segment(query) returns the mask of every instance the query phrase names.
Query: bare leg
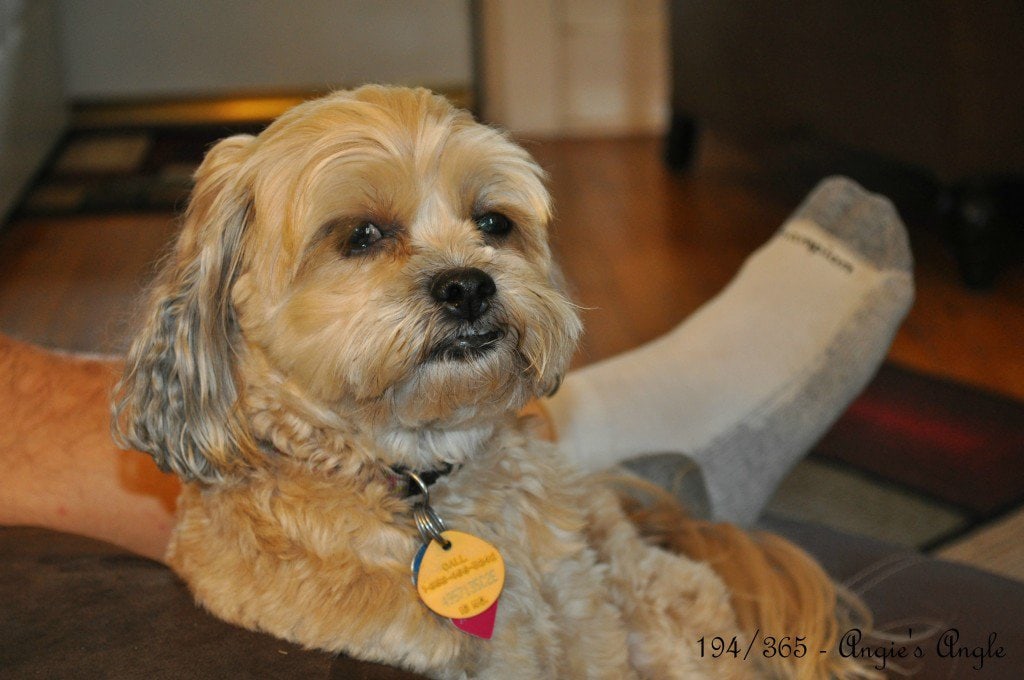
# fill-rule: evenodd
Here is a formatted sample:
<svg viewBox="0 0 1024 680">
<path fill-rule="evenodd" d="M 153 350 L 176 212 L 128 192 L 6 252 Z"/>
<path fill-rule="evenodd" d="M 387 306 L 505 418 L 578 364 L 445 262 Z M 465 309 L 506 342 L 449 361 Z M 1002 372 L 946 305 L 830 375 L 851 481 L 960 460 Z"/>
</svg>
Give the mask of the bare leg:
<svg viewBox="0 0 1024 680">
<path fill-rule="evenodd" d="M 4 414 L 0 437 L 0 476 L 4 488 L 0 498 L 0 524 L 41 526 L 102 539 L 155 559 L 161 559 L 173 524 L 174 504 L 180 487 L 176 478 L 161 473 L 149 457 L 141 453 L 118 450 L 109 434 L 111 389 L 121 371 L 120 362 L 76 357 L 43 351 L 0 335 L 0 413 Z"/>
<path fill-rule="evenodd" d="M 0 525 L 43 527 L 105 540 L 161 562 L 175 522 L 175 505 L 181 486 L 176 476 L 161 472 L 144 452 L 119 450 L 110 436 L 110 395 L 122 369 L 120 361 L 50 352 L 0 335 L 0 413 L 4 414 L 0 437 L 0 478 L 4 487 L 0 499 Z M 523 412 L 543 416 L 534 403 Z"/>
</svg>

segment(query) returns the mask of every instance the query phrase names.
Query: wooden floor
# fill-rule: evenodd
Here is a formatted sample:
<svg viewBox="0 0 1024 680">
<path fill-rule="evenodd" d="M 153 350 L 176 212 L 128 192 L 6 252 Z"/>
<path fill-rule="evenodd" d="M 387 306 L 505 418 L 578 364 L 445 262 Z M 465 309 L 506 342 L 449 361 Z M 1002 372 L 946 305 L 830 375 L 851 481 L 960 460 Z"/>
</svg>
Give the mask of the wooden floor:
<svg viewBox="0 0 1024 680">
<path fill-rule="evenodd" d="M 666 171 L 660 161 L 660 143 L 653 138 L 548 142 L 528 145 L 550 173 L 558 214 L 553 240 L 588 328 L 576 365 L 594 361 L 648 341 L 678 323 L 727 284 L 746 256 L 771 235 L 821 174 L 757 156 L 723 140 L 706 137 L 694 170 L 680 177 Z M 152 270 L 154 260 L 175 230 L 172 216 L 122 215 L 101 217 L 22 220 L 6 225 L 0 236 L 0 331 L 40 343 L 72 350 L 114 352 L 124 349 L 134 300 Z M 892 349 L 891 358 L 906 366 L 960 380 L 1024 399 L 1024 264 L 1008 268 L 995 290 L 982 294 L 965 291 L 957 280 L 954 264 L 928 215 L 910 212 L 907 217 L 917 260 L 917 300 Z"/>
<path fill-rule="evenodd" d="M 747 255 L 768 239 L 817 181 L 831 171 L 827 158 L 792 158 L 786 149 L 756 154 L 728 141 L 706 136 L 693 171 L 680 177 L 666 171 L 660 162 L 660 141 L 652 139 L 547 142 L 530 148 L 550 172 L 558 217 L 553 241 L 584 314 L 587 332 L 578 363 L 593 361 L 645 342 L 674 326 L 728 283 Z M 945 376 L 1024 400 L 1024 261 L 1008 265 L 995 289 L 982 293 L 968 291 L 961 284 L 920 178 L 888 168 L 873 168 L 858 160 L 855 168 L 869 188 L 894 196 L 906 221 L 916 261 L 916 302 L 893 344 L 890 360 L 933 375 Z"/>
</svg>

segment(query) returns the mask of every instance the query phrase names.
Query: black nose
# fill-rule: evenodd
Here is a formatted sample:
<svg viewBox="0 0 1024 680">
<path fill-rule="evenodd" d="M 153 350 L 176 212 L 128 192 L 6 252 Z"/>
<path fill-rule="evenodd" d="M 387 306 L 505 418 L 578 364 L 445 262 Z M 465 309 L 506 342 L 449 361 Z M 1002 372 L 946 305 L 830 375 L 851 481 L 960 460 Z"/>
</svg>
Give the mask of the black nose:
<svg viewBox="0 0 1024 680">
<path fill-rule="evenodd" d="M 476 268 L 461 268 L 444 271 L 435 276 L 430 284 L 430 294 L 447 312 L 457 319 L 469 321 L 475 320 L 484 314 L 490 306 L 490 300 L 496 292 L 496 286 L 492 278 L 485 272 Z"/>
</svg>

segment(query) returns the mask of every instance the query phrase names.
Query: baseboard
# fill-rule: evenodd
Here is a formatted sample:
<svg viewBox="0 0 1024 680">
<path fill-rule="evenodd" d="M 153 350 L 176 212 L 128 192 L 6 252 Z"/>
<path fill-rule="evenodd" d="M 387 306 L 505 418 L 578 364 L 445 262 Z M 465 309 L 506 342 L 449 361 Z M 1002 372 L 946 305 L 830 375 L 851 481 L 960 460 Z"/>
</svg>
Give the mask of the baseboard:
<svg viewBox="0 0 1024 680">
<path fill-rule="evenodd" d="M 71 126 L 75 129 L 99 129 L 186 125 L 255 124 L 272 120 L 288 109 L 302 102 L 325 94 L 325 92 L 306 91 L 302 92 L 232 95 L 228 96 L 159 98 L 131 100 L 74 102 L 72 107 Z M 431 88 L 462 108 L 472 109 L 474 104 L 472 90 L 469 86 Z"/>
</svg>

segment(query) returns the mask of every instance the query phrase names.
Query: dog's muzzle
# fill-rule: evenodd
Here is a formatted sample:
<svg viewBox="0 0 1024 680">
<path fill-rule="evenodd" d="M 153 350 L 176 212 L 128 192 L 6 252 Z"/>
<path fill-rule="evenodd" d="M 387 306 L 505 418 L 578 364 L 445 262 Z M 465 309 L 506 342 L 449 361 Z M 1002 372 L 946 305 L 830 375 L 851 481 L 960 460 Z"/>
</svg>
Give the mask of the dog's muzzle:
<svg viewBox="0 0 1024 680">
<path fill-rule="evenodd" d="M 490 275 L 477 268 L 458 268 L 444 271 L 434 276 L 430 283 L 429 290 L 431 296 L 451 320 L 459 323 L 459 331 L 434 347 L 430 355 L 430 359 L 445 359 L 456 360 L 481 356 L 495 346 L 505 335 L 504 329 L 492 322 L 487 322 L 486 317 L 492 307 L 493 299 L 497 292 L 496 284 Z"/>
</svg>

